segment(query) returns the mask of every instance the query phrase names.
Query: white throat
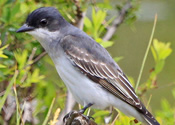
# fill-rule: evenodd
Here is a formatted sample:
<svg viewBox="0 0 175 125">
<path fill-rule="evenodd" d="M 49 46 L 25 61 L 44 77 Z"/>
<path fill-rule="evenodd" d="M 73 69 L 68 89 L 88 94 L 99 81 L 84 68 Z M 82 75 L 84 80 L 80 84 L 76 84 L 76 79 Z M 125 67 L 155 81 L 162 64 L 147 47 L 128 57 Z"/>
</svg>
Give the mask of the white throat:
<svg viewBox="0 0 175 125">
<path fill-rule="evenodd" d="M 49 44 L 57 40 L 58 40 L 60 33 L 59 31 L 54 31 L 52 32 L 46 29 L 42 28 L 38 28 L 32 31 L 26 32 L 36 38 L 47 52 L 51 49 L 49 49 Z"/>
</svg>

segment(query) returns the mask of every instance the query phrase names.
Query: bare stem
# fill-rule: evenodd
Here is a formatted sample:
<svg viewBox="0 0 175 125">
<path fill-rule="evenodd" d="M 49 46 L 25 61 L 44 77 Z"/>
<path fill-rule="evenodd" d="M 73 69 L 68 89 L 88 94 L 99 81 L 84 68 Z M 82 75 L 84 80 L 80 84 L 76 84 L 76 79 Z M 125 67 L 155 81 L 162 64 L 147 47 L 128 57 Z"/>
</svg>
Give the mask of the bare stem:
<svg viewBox="0 0 175 125">
<path fill-rule="evenodd" d="M 133 8 L 132 7 L 131 3 L 129 0 L 123 7 L 121 10 L 120 12 L 119 10 L 119 15 L 115 18 L 112 24 L 112 25 L 107 28 L 107 31 L 103 38 L 104 41 L 106 41 L 110 40 L 116 31 L 117 29 L 120 25 L 120 23 L 121 25 L 126 17 L 127 12 L 128 14 L 129 9 Z"/>
<path fill-rule="evenodd" d="M 137 91 L 140 81 L 140 80 L 142 76 L 143 71 L 145 64 L 148 54 L 150 48 L 153 38 L 154 34 L 157 21 L 157 15 L 156 13 L 153 26 L 152 31 L 148 45 L 144 56 L 140 71 L 137 81 L 135 89 L 135 91 Z"/>
</svg>

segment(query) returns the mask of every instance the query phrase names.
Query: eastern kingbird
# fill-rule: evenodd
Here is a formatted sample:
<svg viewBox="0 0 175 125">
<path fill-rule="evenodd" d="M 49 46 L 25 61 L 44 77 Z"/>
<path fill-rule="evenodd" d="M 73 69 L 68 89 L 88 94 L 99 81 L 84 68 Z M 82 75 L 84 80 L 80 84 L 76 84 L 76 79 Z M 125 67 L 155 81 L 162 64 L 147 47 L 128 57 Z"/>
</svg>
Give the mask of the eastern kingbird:
<svg viewBox="0 0 175 125">
<path fill-rule="evenodd" d="M 26 32 L 30 34 L 36 38 L 44 48 L 49 55 L 52 59 L 54 63 L 58 73 L 64 82 L 67 87 L 69 91 L 71 91 L 76 101 L 82 105 L 86 107 L 90 107 L 103 109 L 109 106 L 113 106 L 120 110 L 127 115 L 135 117 L 138 120 L 148 125 L 160 125 L 153 116 L 145 107 L 141 101 L 140 101 L 128 79 L 116 62 L 112 58 L 106 49 L 105 49 L 84 32 L 67 22 L 60 14 L 56 8 L 50 7 L 43 7 L 33 11 L 31 14 L 29 14 L 25 23 L 22 27 L 17 30 L 17 32 Z"/>
</svg>

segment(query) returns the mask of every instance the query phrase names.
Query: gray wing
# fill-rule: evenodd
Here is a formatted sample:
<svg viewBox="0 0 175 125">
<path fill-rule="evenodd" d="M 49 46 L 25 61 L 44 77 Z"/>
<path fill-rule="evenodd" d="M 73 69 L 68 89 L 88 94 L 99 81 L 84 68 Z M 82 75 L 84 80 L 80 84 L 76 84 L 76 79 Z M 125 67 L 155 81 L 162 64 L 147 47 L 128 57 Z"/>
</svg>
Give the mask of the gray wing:
<svg viewBox="0 0 175 125">
<path fill-rule="evenodd" d="M 99 84 L 105 89 L 117 97 L 136 108 L 138 111 L 151 117 L 153 116 L 148 112 L 144 106 L 138 98 L 133 88 L 125 75 L 118 65 L 116 64 L 106 50 L 92 39 L 88 37 L 84 37 L 78 36 L 69 35 L 62 39 L 61 44 L 62 47 L 64 51 L 67 55 L 70 60 L 73 64 L 76 67 L 89 77 L 91 80 L 98 84 Z"/>
</svg>

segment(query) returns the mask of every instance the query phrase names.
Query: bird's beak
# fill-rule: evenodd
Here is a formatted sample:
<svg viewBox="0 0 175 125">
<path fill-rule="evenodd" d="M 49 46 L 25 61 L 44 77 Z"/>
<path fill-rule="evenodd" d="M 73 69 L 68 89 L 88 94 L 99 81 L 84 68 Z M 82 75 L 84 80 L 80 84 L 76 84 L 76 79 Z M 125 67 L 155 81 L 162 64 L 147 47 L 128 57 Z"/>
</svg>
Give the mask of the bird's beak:
<svg viewBox="0 0 175 125">
<path fill-rule="evenodd" d="M 25 24 L 19 28 L 16 32 L 18 33 L 23 32 L 31 31 L 35 29 L 34 27 L 31 27 L 26 24 Z"/>
</svg>

